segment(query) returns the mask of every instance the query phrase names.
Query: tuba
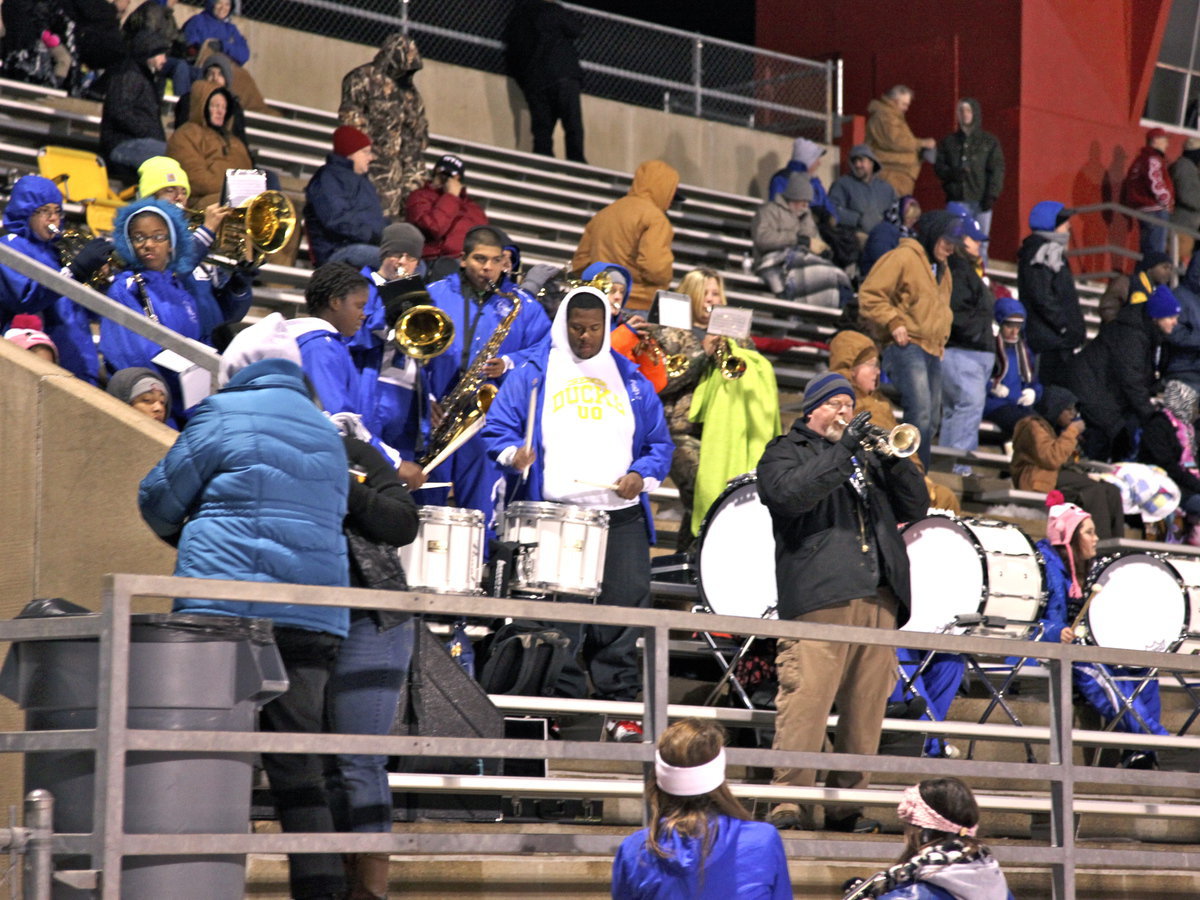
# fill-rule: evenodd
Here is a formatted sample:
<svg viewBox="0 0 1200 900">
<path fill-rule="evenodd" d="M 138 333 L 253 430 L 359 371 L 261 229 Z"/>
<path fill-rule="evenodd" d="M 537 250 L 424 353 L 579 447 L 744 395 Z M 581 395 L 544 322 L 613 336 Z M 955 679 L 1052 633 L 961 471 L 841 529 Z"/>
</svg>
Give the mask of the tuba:
<svg viewBox="0 0 1200 900">
<path fill-rule="evenodd" d="M 280 191 L 268 190 L 245 199 L 222 220 L 204 262 L 226 268 L 232 268 L 249 262 L 253 267 L 262 266 L 267 256 L 280 250 L 288 244 L 296 228 L 297 218 L 294 207 L 289 198 Z M 196 227 L 201 224 L 205 215 L 204 211 L 189 210 L 189 216 Z"/>
<path fill-rule="evenodd" d="M 740 379 L 746 371 L 746 361 L 732 353 L 731 341 L 728 337 L 724 337 L 718 342 L 715 353 L 715 358 L 718 368 L 722 377 L 728 380 Z"/>
</svg>

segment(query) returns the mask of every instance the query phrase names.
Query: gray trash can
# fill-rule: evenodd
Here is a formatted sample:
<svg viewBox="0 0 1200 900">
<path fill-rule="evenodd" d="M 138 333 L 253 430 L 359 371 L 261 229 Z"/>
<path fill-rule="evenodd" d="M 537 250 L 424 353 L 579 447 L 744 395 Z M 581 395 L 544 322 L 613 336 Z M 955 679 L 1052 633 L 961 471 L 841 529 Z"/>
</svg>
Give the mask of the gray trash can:
<svg viewBox="0 0 1200 900">
<path fill-rule="evenodd" d="M 128 728 L 254 732 L 260 706 L 287 690 L 287 676 L 274 641 L 271 620 L 190 614 L 135 615 L 131 617 Z M 242 833 L 248 831 L 254 753 L 131 752 L 126 756 L 125 831 L 143 834 Z M 58 730 L 96 727 L 98 640 L 73 639 L 14 643 L 0 673 L 0 692 L 25 709 L 27 730 Z M 121 896 L 127 900 L 215 900 L 244 896 L 245 856 L 178 856 L 126 857 L 121 875 Z M 94 757 L 89 751 L 26 754 L 25 791 L 43 787 L 55 796 L 54 829 L 62 834 L 92 832 Z M 89 612 L 65 601 L 35 601 L 20 614 L 21 618 Z M 54 900 L 73 900 L 92 895 L 55 884 Z M 56 868 L 87 868 L 87 859 L 56 857 Z"/>
</svg>

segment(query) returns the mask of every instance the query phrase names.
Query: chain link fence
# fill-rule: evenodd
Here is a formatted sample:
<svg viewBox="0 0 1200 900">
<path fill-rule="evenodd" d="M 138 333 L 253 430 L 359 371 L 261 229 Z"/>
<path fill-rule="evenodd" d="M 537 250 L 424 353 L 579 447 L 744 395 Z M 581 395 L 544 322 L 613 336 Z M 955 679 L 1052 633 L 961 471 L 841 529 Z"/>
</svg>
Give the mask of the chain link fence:
<svg viewBox="0 0 1200 900">
<path fill-rule="evenodd" d="M 581 20 L 582 32 L 576 43 L 584 72 L 583 92 L 604 98 L 829 143 L 832 139 L 836 70 L 832 64 L 802 59 L 567 4 Z M 327 0 L 239 0 L 238 13 L 252 19 L 374 46 L 395 30 L 406 30 L 416 38 L 423 56 L 429 59 L 501 74 L 505 72 L 503 37 L 514 5 L 513 0 L 362 0 L 352 6 Z"/>
</svg>

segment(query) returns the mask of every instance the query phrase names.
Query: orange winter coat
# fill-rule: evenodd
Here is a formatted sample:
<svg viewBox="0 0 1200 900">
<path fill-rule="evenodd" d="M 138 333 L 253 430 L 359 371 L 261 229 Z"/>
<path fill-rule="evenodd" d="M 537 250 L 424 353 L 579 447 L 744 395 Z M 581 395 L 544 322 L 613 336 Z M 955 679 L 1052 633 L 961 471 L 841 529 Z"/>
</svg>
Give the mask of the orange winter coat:
<svg viewBox="0 0 1200 900">
<path fill-rule="evenodd" d="M 920 143 L 908 124 L 905 116 L 888 97 L 883 97 L 871 101 L 868 107 L 868 119 L 865 131 L 866 142 L 874 151 L 883 169 L 882 176 L 896 187 L 896 184 L 888 175 L 892 170 L 899 175 L 902 184 L 908 186 L 903 191 L 898 188 L 897 193 L 910 193 L 921 168 Z"/>
<path fill-rule="evenodd" d="M 859 290 L 860 314 L 880 328 L 885 345 L 892 342 L 892 331 L 900 325 L 905 326 L 911 340 L 931 355 L 941 358 L 949 335 L 953 317 L 950 306 L 952 278 L 947 267 L 940 282 L 935 279 L 930 261 L 921 243 L 916 238 L 902 237 L 897 247 L 880 258 L 871 269 Z"/>
<path fill-rule="evenodd" d="M 1077 448 L 1081 428 L 1072 424 L 1057 435 L 1051 423 L 1040 415 L 1023 417 L 1014 428 L 1011 475 L 1015 488 L 1022 490 L 1048 492 L 1055 489 L 1061 468 L 1070 461 Z"/>
<path fill-rule="evenodd" d="M 214 128 L 207 123 L 207 111 L 211 97 L 218 90 L 225 91 L 228 99 L 228 91 L 209 81 L 198 81 L 193 84 L 189 109 L 189 121 L 175 131 L 167 142 L 167 155 L 176 160 L 187 174 L 191 187 L 191 196 L 187 204 L 194 209 L 201 209 L 219 200 L 223 189 L 226 169 L 248 169 L 254 165 L 246 144 L 231 133 L 228 118 L 221 129 Z"/>
</svg>

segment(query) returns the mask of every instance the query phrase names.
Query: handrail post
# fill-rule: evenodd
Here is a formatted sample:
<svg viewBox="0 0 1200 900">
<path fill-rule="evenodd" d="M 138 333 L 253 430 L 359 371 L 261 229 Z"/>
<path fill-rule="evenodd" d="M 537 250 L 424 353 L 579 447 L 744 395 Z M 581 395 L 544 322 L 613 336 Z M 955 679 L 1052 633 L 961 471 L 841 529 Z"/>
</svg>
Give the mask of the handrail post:
<svg viewBox="0 0 1200 900">
<path fill-rule="evenodd" d="M 1075 831 L 1073 801 L 1074 797 L 1072 679 L 1072 663 L 1070 659 L 1057 658 L 1046 660 L 1049 671 L 1050 726 L 1049 762 L 1058 766 L 1060 770 L 1050 783 L 1050 846 L 1059 851 L 1059 858 L 1051 866 L 1053 895 L 1056 900 L 1072 900 L 1075 896 L 1075 878 L 1074 863 Z"/>
<path fill-rule="evenodd" d="M 37 789 L 30 792 L 25 799 L 24 823 L 30 831 L 25 860 L 23 896 L 26 900 L 49 900 L 51 895 L 53 868 L 53 810 L 54 798 L 48 790 Z"/>
<path fill-rule="evenodd" d="M 694 101 L 694 115 L 698 118 L 702 116 L 703 66 L 703 48 L 704 44 L 702 36 L 698 34 L 694 38 L 693 51 L 693 79 Z"/>
<path fill-rule="evenodd" d="M 400 0 L 400 10 L 401 30 L 403 34 L 409 35 L 409 6 L 410 0 Z"/>
</svg>

